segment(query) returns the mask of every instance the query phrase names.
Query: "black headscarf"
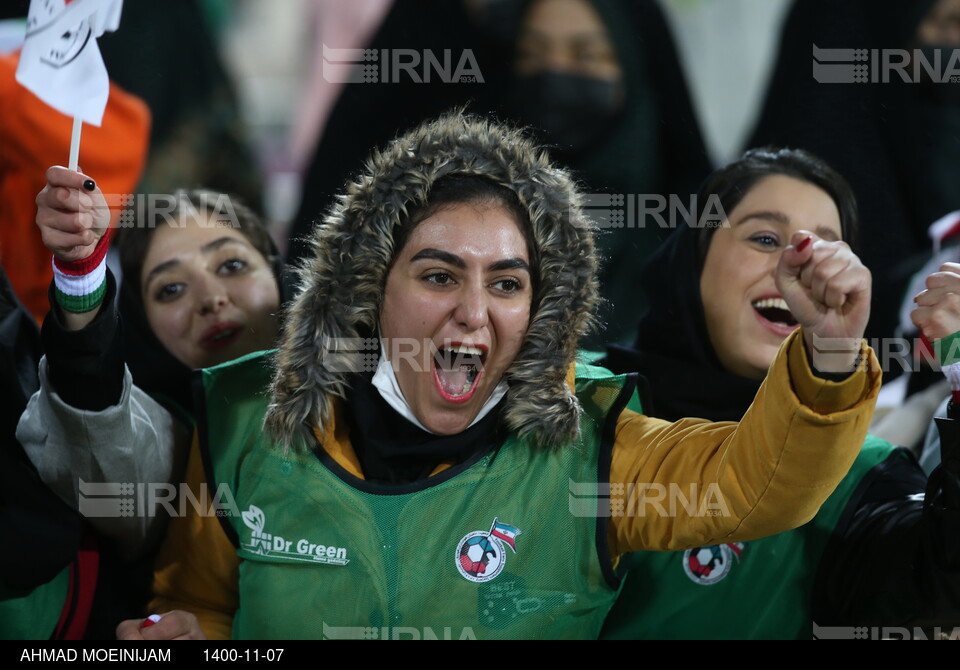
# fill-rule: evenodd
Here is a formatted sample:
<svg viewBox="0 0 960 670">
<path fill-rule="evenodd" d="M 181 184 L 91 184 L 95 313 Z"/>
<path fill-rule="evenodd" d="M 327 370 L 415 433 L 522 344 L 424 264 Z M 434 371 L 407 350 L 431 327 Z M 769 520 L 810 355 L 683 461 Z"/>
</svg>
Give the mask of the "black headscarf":
<svg viewBox="0 0 960 670">
<path fill-rule="evenodd" d="M 812 45 L 822 48 L 892 49 L 906 47 L 921 20 L 935 0 L 903 2 L 868 0 L 795 0 L 781 31 L 780 49 L 757 123 L 745 146 L 750 147 L 772 145 L 802 148 L 822 158 L 849 181 L 859 205 L 863 234 L 858 256 L 873 273 L 874 295 L 866 338 L 891 337 L 898 322 L 898 307 L 910 276 L 917 268 L 911 256 L 930 248 L 925 231 L 931 220 L 917 220 L 911 213 L 909 185 L 918 175 L 921 180 L 930 174 L 925 165 L 910 157 L 915 150 L 910 137 L 916 128 L 899 114 L 904 98 L 919 86 L 903 83 L 895 74 L 887 84 L 859 83 L 820 84 L 811 74 Z M 949 137 L 936 137 L 937 142 L 949 143 Z M 881 296 L 898 296 L 882 300 Z"/>
<path fill-rule="evenodd" d="M 123 358 L 130 370 L 135 384 L 171 410 L 183 413 L 180 418 L 192 424 L 194 414 L 191 378 L 193 372 L 166 350 L 157 338 L 148 322 L 142 300 L 133 295 L 133 282 L 122 282 L 118 294 L 118 308 L 121 318 Z M 284 267 L 281 256 L 274 249 L 272 270 L 279 287 L 281 308 L 292 295 L 291 278 L 283 271 Z"/>
<path fill-rule="evenodd" d="M 154 334 L 149 324 L 141 303 L 131 296 L 130 282 L 123 282 L 118 293 L 118 307 L 121 317 L 123 357 L 129 368 L 135 384 L 169 409 L 183 411 L 188 415 L 179 417 L 191 423 L 194 415 L 191 391 L 191 370 L 167 351 Z"/>
<path fill-rule="evenodd" d="M 761 382 L 734 375 L 723 367 L 710 341 L 700 291 L 700 270 L 697 257 L 695 228 L 680 225 L 650 259 L 642 274 L 648 306 L 638 325 L 639 333 L 632 347 L 620 345 L 609 345 L 603 365 L 616 373 L 639 372 L 648 382 L 651 396 L 644 404 L 645 413 L 672 421 L 685 417 L 700 417 L 715 421 L 741 419 L 756 395 Z"/>
<path fill-rule="evenodd" d="M 621 215 L 621 227 L 603 223 L 605 206 L 587 203 L 603 230 L 596 240 L 603 260 L 600 271 L 601 293 L 606 301 L 598 311 L 603 331 L 585 340 L 584 347 L 599 348 L 605 343 L 630 341 L 635 334 L 635 318 L 646 306 L 644 292 L 636 290 L 640 267 L 669 235 L 669 229 L 660 226 L 654 218 L 644 219 L 636 212 L 651 206 L 640 199 L 657 194 L 679 194 L 683 201 L 696 191 L 699 181 L 711 169 L 668 25 L 656 1 L 588 0 L 607 31 L 622 71 L 624 106 L 588 152 L 571 156 L 561 150 L 562 138 L 546 135 L 540 138 L 552 149 L 555 158 L 574 171 L 588 193 L 621 196 L 610 208 L 611 215 Z M 510 104 L 508 92 L 500 112 L 509 118 L 519 113 Z M 520 115 L 516 119 L 524 124 L 532 122 Z M 518 24 L 514 40 L 515 46 L 521 31 Z M 524 3 L 524 15 L 533 0 Z M 636 197 L 636 207 L 629 201 Z"/>
<path fill-rule="evenodd" d="M 469 111 L 525 123 L 512 114 L 505 98 L 511 84 L 510 66 L 520 18 L 531 0 L 502 0 L 497 26 L 479 25 L 465 12 L 464 3 L 434 0 L 394 3 L 369 49 L 428 48 L 438 54 L 450 48 L 455 57 L 467 47 L 473 51 L 486 83 L 447 84 L 440 81 L 411 84 L 406 77 L 389 85 L 347 84 L 337 101 L 304 180 L 303 199 L 292 226 L 287 263 L 293 265 L 309 253 L 309 232 L 351 175 L 360 171 L 371 147 L 384 145 L 399 131 L 469 101 Z M 594 151 L 565 166 L 574 170 L 588 192 L 636 197 L 648 194 L 694 194 L 700 179 L 711 169 L 669 28 L 656 0 L 589 0 L 608 29 L 623 70 L 626 97 L 623 111 Z M 585 344 L 598 349 L 602 342 L 632 339 L 635 316 L 643 308 L 634 289 L 637 266 L 667 235 L 656 223 L 627 221 L 624 228 L 607 227 L 597 241 L 605 261 L 601 269 L 604 296 L 609 302 L 601 307 L 600 320 L 608 325 L 603 332 Z M 636 218 L 626 200 L 613 208 L 618 213 Z M 607 206 L 593 204 L 594 215 L 601 215 Z M 492 27 L 499 36 L 491 43 Z"/>
</svg>

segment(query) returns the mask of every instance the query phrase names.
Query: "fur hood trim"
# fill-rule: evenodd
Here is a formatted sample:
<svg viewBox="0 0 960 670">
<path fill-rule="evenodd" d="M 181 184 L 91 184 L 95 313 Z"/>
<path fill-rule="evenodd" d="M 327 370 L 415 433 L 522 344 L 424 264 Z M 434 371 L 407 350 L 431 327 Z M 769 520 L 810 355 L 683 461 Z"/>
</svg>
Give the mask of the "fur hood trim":
<svg viewBox="0 0 960 670">
<path fill-rule="evenodd" d="M 373 153 L 362 176 L 355 180 L 312 234 L 312 256 L 297 268 L 297 295 L 285 315 L 284 333 L 276 356 L 266 427 L 278 445 L 298 448 L 307 444 L 314 425 L 322 431 L 332 418 L 332 397 L 348 398 L 351 376 L 370 367 L 368 358 L 355 354 L 359 350 L 375 352 L 368 339 L 376 332 L 383 289 L 395 253 L 394 238 L 409 210 L 426 203 L 434 182 L 450 174 L 482 175 L 514 190 L 528 213 L 537 250 L 539 285 L 529 328 L 517 357 L 504 375 L 509 384 L 504 420 L 510 430 L 547 448 L 568 444 L 578 438 L 581 407 L 565 380 L 568 368 L 574 362 L 580 337 L 594 326 L 594 313 L 598 303 L 594 225 L 582 212 L 580 191 L 568 173 L 552 164 L 547 154 L 517 129 L 457 112 L 427 122 Z"/>
</svg>

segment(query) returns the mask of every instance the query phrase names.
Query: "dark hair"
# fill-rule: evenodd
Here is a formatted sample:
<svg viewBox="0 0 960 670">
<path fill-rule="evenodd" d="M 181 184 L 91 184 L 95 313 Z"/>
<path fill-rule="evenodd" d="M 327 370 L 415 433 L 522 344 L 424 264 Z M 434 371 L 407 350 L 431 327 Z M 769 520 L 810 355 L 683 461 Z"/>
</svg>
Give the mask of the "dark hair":
<svg viewBox="0 0 960 670">
<path fill-rule="evenodd" d="M 525 239 L 529 256 L 534 301 L 536 305 L 539 283 L 539 256 L 528 213 L 514 190 L 485 176 L 460 173 L 455 173 L 439 178 L 434 184 L 428 195 L 426 202 L 418 203 L 410 209 L 397 230 L 394 239 L 393 256 L 394 260 L 404 247 L 410 235 L 419 223 L 440 211 L 461 204 L 486 205 L 498 205 L 507 211 L 518 225 Z"/>
<path fill-rule="evenodd" d="M 718 199 L 724 216 L 728 215 L 760 180 L 770 176 L 781 175 L 791 177 L 817 186 L 829 195 L 837 206 L 843 239 L 851 247 L 856 247 L 858 228 L 858 212 L 854 194 L 846 180 L 823 160 L 802 149 L 765 147 L 748 150 L 738 159 L 712 173 L 701 186 L 696 203 L 697 208 L 695 222 L 701 222 L 711 198 Z M 697 229 L 696 240 L 699 265 L 701 270 L 716 227 L 699 225 Z"/>
<path fill-rule="evenodd" d="M 115 242 L 118 248 L 124 288 L 136 306 L 143 310 L 141 275 L 144 261 L 155 230 L 160 226 L 182 221 L 184 217 L 193 216 L 201 212 L 210 215 L 230 215 L 224 220 L 223 225 L 238 230 L 263 256 L 276 273 L 278 251 L 266 227 L 257 215 L 236 198 L 220 193 L 203 189 L 182 189 L 170 195 L 172 207 L 154 208 L 149 221 L 138 221 L 134 227 L 119 229 Z"/>
</svg>

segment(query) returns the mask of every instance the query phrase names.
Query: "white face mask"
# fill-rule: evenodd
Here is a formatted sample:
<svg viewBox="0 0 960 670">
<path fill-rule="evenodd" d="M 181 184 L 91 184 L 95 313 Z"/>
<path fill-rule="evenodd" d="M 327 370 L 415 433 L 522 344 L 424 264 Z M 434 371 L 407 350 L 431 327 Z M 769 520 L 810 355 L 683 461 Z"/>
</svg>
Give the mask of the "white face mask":
<svg viewBox="0 0 960 670">
<path fill-rule="evenodd" d="M 396 411 L 419 428 L 432 434 L 416 417 L 403 395 L 396 377 L 395 372 L 387 357 L 385 349 L 381 340 L 381 352 L 378 367 L 372 379 L 372 383 L 387 403 Z M 476 417 L 468 427 L 472 426 L 482 419 L 503 397 L 509 388 L 506 381 L 501 381 L 496 387 L 490 397 L 485 403 Z"/>
</svg>

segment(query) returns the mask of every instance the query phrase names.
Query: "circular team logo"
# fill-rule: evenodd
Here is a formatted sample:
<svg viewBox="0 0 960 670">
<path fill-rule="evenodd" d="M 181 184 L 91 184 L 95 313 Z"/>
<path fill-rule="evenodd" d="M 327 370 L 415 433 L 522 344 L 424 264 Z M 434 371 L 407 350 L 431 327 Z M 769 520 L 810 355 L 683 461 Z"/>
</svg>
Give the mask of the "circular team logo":
<svg viewBox="0 0 960 670">
<path fill-rule="evenodd" d="M 722 545 L 707 546 L 686 550 L 683 556 L 683 565 L 686 575 L 694 582 L 701 585 L 712 585 L 724 579 L 730 572 L 741 556 L 745 545 L 741 543 L 730 543 Z"/>
<path fill-rule="evenodd" d="M 89 18 L 84 18 L 74 25 L 66 27 L 58 27 L 57 22 L 62 23 L 61 17 L 67 10 L 67 6 L 71 0 L 39 0 L 30 4 L 27 20 L 27 37 L 32 37 L 45 31 L 57 31 L 57 36 L 41 40 L 44 45 L 40 60 L 48 66 L 59 68 L 69 64 L 75 60 L 93 37 Z"/>
<path fill-rule="evenodd" d="M 91 38 L 91 28 L 88 20 L 84 20 L 80 23 L 63 32 L 42 57 L 43 62 L 56 68 L 60 68 L 74 61 L 84 49 Z"/>
<path fill-rule="evenodd" d="M 502 542 L 487 531 L 474 531 L 463 537 L 456 548 L 456 564 L 461 575 L 470 581 L 480 583 L 492 580 L 503 570 L 506 560 L 506 554 Z"/>
</svg>

